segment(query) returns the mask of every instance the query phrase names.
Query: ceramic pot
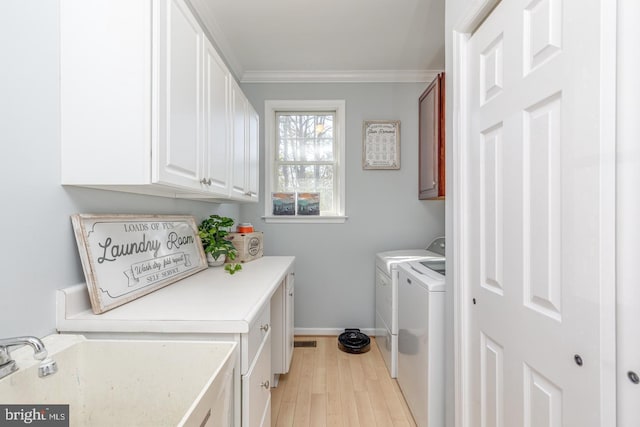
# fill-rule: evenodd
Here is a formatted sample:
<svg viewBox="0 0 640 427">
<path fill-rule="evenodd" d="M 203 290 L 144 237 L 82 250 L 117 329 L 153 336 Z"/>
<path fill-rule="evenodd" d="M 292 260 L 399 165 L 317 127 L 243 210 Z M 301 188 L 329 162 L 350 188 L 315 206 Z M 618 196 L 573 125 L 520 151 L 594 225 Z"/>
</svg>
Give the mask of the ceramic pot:
<svg viewBox="0 0 640 427">
<path fill-rule="evenodd" d="M 220 255 L 217 260 L 213 258 L 211 254 L 207 252 L 207 255 L 206 253 L 208 265 L 211 267 L 217 267 L 222 266 L 225 262 L 226 256 L 224 255 Z"/>
</svg>

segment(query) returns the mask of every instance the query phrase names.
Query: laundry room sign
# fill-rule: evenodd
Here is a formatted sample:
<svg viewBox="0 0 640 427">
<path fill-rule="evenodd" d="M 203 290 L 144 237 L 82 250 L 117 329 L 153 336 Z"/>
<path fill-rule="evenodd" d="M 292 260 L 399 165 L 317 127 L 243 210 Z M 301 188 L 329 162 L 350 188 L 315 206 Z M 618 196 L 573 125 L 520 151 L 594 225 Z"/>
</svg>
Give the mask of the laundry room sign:
<svg viewBox="0 0 640 427">
<path fill-rule="evenodd" d="M 72 222 L 93 310 L 98 315 L 207 268 L 207 264 L 194 217 L 190 216 L 146 215 L 103 215 L 77 214 L 72 216 Z"/>
</svg>

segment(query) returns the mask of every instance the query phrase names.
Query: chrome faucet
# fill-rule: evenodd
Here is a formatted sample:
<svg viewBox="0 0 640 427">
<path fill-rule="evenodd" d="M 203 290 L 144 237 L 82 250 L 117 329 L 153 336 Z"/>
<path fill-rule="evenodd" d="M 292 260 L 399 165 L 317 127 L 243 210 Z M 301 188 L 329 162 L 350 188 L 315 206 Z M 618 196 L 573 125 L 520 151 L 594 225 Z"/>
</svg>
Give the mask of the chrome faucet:
<svg viewBox="0 0 640 427">
<path fill-rule="evenodd" d="M 57 363 L 52 359 L 47 357 L 48 355 L 46 348 L 40 339 L 30 336 L 24 336 L 2 339 L 0 339 L 0 379 L 19 369 L 9 352 L 9 347 L 24 345 L 30 345 L 33 349 L 35 359 L 41 361 L 38 371 L 39 377 L 45 377 L 54 374 L 57 370 Z"/>
</svg>

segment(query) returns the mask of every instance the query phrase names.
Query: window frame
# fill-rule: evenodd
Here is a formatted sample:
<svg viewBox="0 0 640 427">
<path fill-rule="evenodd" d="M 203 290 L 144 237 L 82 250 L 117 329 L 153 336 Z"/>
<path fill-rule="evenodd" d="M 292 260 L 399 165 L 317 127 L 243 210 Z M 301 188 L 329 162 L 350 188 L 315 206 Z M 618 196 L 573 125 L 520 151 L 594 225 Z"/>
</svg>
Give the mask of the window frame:
<svg viewBox="0 0 640 427">
<path fill-rule="evenodd" d="M 345 153 L 346 149 L 345 126 L 345 114 L 346 104 L 345 100 L 265 100 L 265 167 L 264 172 L 265 192 L 264 214 L 263 219 L 268 223 L 342 223 L 346 221 L 345 190 Z M 273 216 L 272 211 L 272 204 L 271 195 L 274 190 L 275 180 L 274 176 L 276 159 L 275 155 L 277 143 L 276 132 L 277 127 L 275 115 L 279 112 L 291 112 L 312 113 L 335 112 L 334 129 L 334 155 L 335 159 L 334 182 L 334 202 L 336 209 L 334 215 L 304 216 L 300 215 L 284 216 Z"/>
</svg>

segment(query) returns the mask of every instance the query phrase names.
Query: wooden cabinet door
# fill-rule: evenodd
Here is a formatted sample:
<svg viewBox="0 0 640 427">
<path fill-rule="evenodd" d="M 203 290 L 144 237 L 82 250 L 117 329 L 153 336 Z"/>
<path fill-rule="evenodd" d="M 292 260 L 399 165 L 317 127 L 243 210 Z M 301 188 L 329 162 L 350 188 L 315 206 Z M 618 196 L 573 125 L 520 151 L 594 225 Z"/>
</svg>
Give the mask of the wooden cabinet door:
<svg viewBox="0 0 640 427">
<path fill-rule="evenodd" d="M 440 73 L 419 98 L 419 199 L 430 199 L 443 198 L 445 194 L 445 145 L 444 134 L 445 128 L 444 73 Z"/>
</svg>

